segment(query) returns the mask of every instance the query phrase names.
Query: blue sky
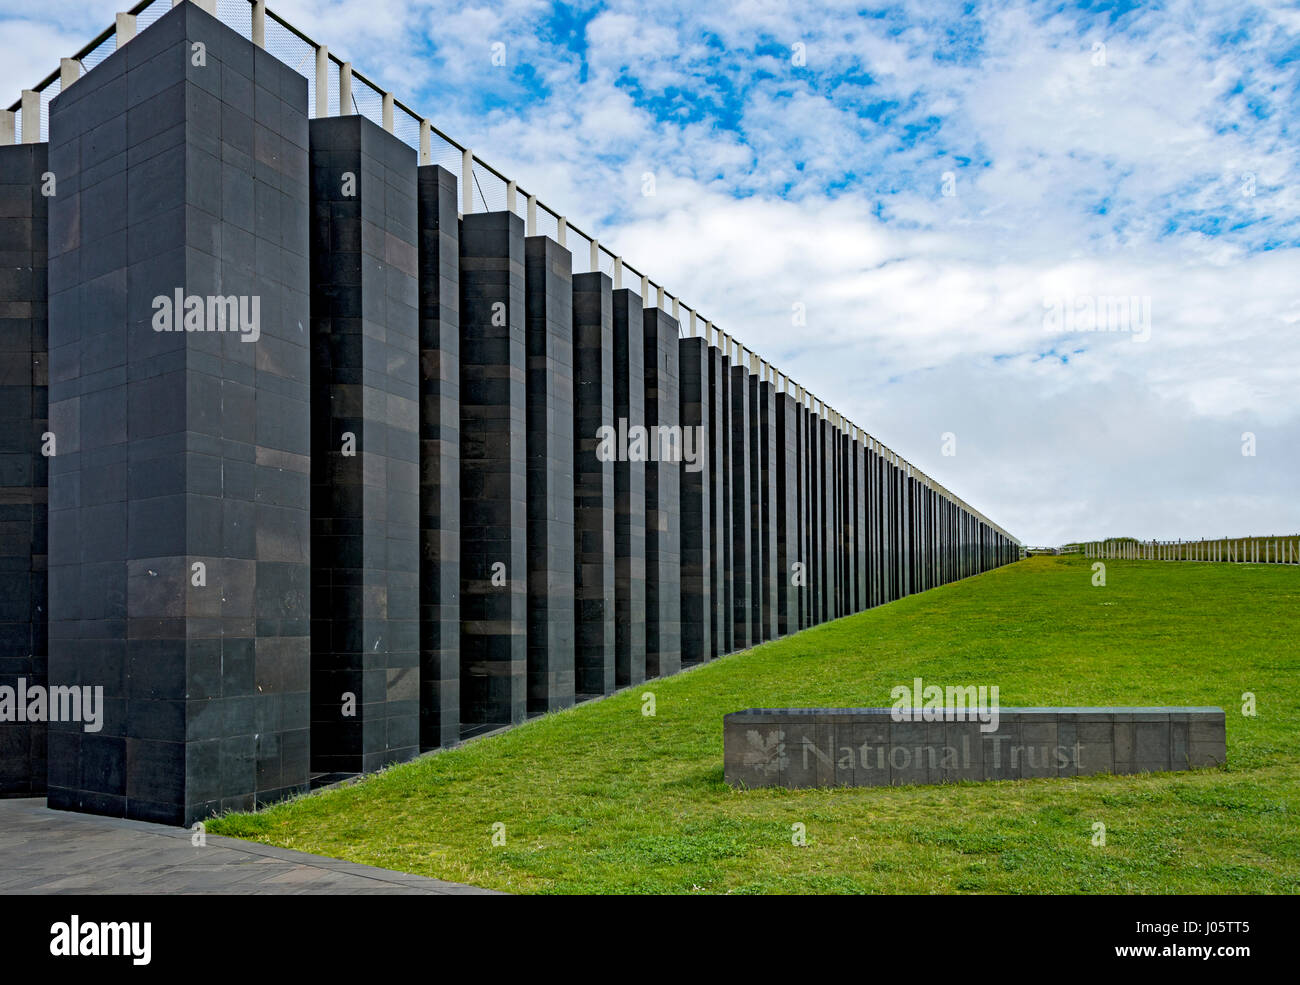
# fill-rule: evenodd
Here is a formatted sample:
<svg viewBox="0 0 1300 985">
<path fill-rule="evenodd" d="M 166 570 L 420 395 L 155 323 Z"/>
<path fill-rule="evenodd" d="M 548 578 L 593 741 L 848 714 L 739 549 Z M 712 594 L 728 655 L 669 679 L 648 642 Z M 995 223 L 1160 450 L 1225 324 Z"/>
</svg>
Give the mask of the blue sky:
<svg viewBox="0 0 1300 985">
<path fill-rule="evenodd" d="M 1188 537 L 1300 531 L 1300 338 L 1300 139 L 1300 7 L 1293 3 L 904 3 L 885 6 L 752 0 L 711 3 L 432 3 L 395 0 L 272 3 L 272 8 L 397 93 L 486 159 L 1027 542 L 1111 534 Z M 32 5 L 0 0 L 8 58 L 0 73 L 13 98 L 111 21 L 116 5 L 75 0 Z M 1065 329 L 1044 314 L 1061 309 L 1110 311 L 1099 327 L 1081 316 Z M 1243 432 L 1256 434 L 1257 455 L 1241 456 Z M 1145 334 L 1119 316 L 1149 312 Z M 956 456 L 940 454 L 946 432 L 956 435 Z M 505 45 L 505 65 L 492 64 L 493 44 Z M 645 173 L 655 175 L 655 195 L 642 195 Z M 795 304 L 807 310 L 807 325 L 792 323 Z M 1106 297 L 1141 302 L 1107 309 Z"/>
</svg>

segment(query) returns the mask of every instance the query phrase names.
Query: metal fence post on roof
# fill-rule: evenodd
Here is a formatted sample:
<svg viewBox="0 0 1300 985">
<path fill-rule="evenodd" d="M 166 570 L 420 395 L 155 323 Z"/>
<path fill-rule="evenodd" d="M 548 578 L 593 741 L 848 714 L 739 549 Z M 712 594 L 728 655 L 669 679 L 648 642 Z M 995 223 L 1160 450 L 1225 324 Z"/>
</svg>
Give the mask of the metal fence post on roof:
<svg viewBox="0 0 1300 985">
<path fill-rule="evenodd" d="M 133 13 L 117 12 L 115 19 L 115 49 L 120 49 L 137 35 L 137 17 Z"/>
<path fill-rule="evenodd" d="M 345 61 L 340 64 L 339 71 L 339 95 L 340 115 L 354 115 L 356 110 L 352 95 L 353 70 L 351 61 Z"/>
<path fill-rule="evenodd" d="M 20 104 L 22 119 L 22 144 L 40 143 L 40 93 L 34 90 L 26 89 L 22 91 Z"/>
<path fill-rule="evenodd" d="M 328 101 L 329 59 L 327 46 L 322 44 L 316 48 L 316 65 L 315 70 L 316 80 L 315 109 L 315 118 L 320 119 L 328 117 Z"/>
<path fill-rule="evenodd" d="M 474 180 L 473 169 L 473 155 L 470 149 L 466 148 L 462 153 L 462 214 L 468 215 L 474 212 L 473 184 Z"/>
<path fill-rule="evenodd" d="M 506 195 L 506 210 L 512 213 L 517 213 L 517 184 L 513 179 L 507 182 Z"/>
<path fill-rule="evenodd" d="M 265 0 L 254 0 L 252 5 L 251 26 L 251 41 L 258 47 L 265 49 L 265 35 L 266 7 Z"/>
<path fill-rule="evenodd" d="M 535 195 L 529 195 L 527 199 L 526 236 L 532 236 L 536 235 L 537 227 L 537 199 Z"/>
<path fill-rule="evenodd" d="M 567 220 L 565 216 L 559 216 L 557 220 L 557 242 L 562 247 L 567 247 Z"/>
<path fill-rule="evenodd" d="M 60 91 L 65 91 L 79 79 L 81 74 L 81 63 L 72 58 L 61 58 L 60 63 Z"/>
<path fill-rule="evenodd" d="M 419 164 L 426 166 L 432 164 L 431 146 L 432 126 L 430 119 L 425 118 L 421 120 L 420 126 L 419 147 Z"/>
<path fill-rule="evenodd" d="M 592 272 L 599 272 L 599 244 L 597 239 L 592 238 L 590 248 L 590 267 Z"/>
<path fill-rule="evenodd" d="M 383 129 L 391 134 L 394 132 L 394 96 L 392 92 L 385 92 L 382 97 L 382 123 Z"/>
<path fill-rule="evenodd" d="M 643 308 L 650 306 L 648 298 L 649 292 L 649 278 L 645 275 L 641 275 L 641 297 L 643 304 Z"/>
<path fill-rule="evenodd" d="M 614 289 L 622 289 L 622 284 L 623 262 L 621 256 L 614 258 Z"/>
</svg>

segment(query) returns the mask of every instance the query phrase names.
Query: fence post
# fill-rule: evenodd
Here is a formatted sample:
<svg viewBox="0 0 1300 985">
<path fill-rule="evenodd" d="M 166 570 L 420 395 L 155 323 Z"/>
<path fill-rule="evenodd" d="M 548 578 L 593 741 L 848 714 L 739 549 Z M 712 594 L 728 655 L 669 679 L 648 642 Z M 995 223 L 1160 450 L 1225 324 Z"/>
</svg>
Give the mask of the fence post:
<svg viewBox="0 0 1300 985">
<path fill-rule="evenodd" d="M 21 92 L 20 106 L 22 115 L 22 144 L 40 143 L 40 94 L 34 90 L 26 89 Z"/>
<path fill-rule="evenodd" d="M 340 64 L 339 75 L 339 93 L 340 115 L 354 115 L 356 111 L 352 95 L 352 64 L 349 60 Z"/>
<path fill-rule="evenodd" d="M 329 66 L 328 49 L 326 45 L 322 44 L 316 50 L 316 67 L 315 118 L 320 119 L 328 118 L 328 70 Z"/>
<path fill-rule="evenodd" d="M 123 12 L 117 12 L 115 22 L 115 41 L 116 49 L 120 49 L 137 35 L 137 20 L 136 15 Z M 261 6 L 264 14 L 264 3 L 260 2 L 255 6 Z"/>
<path fill-rule="evenodd" d="M 255 0 L 252 6 L 251 35 L 252 43 L 261 48 L 265 49 L 265 31 L 266 9 L 265 0 Z M 119 17 L 124 16 L 119 13 Z"/>
<path fill-rule="evenodd" d="M 466 215 L 474 213 L 473 184 L 474 180 L 473 171 L 473 156 L 470 149 L 466 148 L 462 154 L 462 213 Z"/>
</svg>

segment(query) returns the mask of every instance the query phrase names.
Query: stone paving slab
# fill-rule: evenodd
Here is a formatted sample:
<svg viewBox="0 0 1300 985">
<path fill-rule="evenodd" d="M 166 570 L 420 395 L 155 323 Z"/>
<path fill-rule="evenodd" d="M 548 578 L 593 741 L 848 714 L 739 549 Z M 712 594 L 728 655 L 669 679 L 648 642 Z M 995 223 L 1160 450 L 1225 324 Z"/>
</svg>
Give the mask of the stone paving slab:
<svg viewBox="0 0 1300 985">
<path fill-rule="evenodd" d="M 193 846 L 189 829 L 151 823 L 50 810 L 40 798 L 0 799 L 0 894 L 223 894 L 466 895 L 495 894 L 490 890 L 209 834 L 204 848 Z"/>
</svg>

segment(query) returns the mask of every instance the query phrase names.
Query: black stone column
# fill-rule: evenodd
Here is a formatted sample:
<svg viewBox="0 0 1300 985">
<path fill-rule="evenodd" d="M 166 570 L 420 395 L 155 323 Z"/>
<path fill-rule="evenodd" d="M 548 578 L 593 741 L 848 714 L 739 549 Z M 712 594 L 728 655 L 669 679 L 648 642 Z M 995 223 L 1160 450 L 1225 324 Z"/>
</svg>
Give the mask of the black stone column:
<svg viewBox="0 0 1300 985">
<path fill-rule="evenodd" d="M 78 722 L 50 725 L 49 800 L 53 807 L 172 823 L 190 823 L 222 809 L 245 809 L 307 788 L 309 773 L 309 273 L 307 85 L 301 76 L 188 2 L 175 8 L 51 101 L 49 165 L 58 182 L 49 217 L 50 429 L 58 438 L 50 463 L 50 685 L 104 687 L 105 708 L 97 732 Z"/>
<path fill-rule="evenodd" d="M 854 496 L 854 525 L 855 535 L 854 544 L 856 581 L 855 590 L 855 612 L 869 607 L 869 589 L 867 497 L 867 466 L 865 440 L 856 434 L 852 441 L 853 484 Z"/>
<path fill-rule="evenodd" d="M 312 767 L 323 773 L 356 773 L 410 758 L 419 751 L 419 358 L 417 165 L 415 151 L 368 120 L 354 115 L 311 121 L 312 453 Z"/>
<path fill-rule="evenodd" d="M 48 436 L 47 199 L 42 190 L 48 155 L 45 143 L 0 147 L 0 687 L 12 688 L 16 696 L 28 687 L 44 687 L 47 682 L 47 455 L 58 451 L 57 436 L 52 445 Z M 0 794 L 32 795 L 46 792 L 46 722 L 7 721 L 0 724 Z"/>
<path fill-rule="evenodd" d="M 616 615 L 615 456 L 600 452 L 602 428 L 609 428 L 617 435 L 617 419 L 614 409 L 614 345 L 612 281 L 599 271 L 573 276 L 575 559 L 575 603 L 576 607 L 575 688 L 579 698 L 610 694 L 615 688 Z"/>
<path fill-rule="evenodd" d="M 418 169 L 420 418 L 420 744 L 422 749 L 450 746 L 458 741 L 460 730 L 460 414 L 459 224 L 456 177 L 437 165 Z"/>
<path fill-rule="evenodd" d="M 614 369 L 614 408 L 616 436 L 615 492 L 616 598 L 616 684 L 621 687 L 638 684 L 646 679 L 646 463 L 643 457 L 629 456 L 630 426 L 645 426 L 644 320 L 640 296 L 627 289 L 617 289 L 613 293 Z"/>
<path fill-rule="evenodd" d="M 820 542 L 819 574 L 823 621 L 834 619 L 839 615 L 837 572 L 838 542 L 836 523 L 836 492 L 835 488 L 836 460 L 834 441 L 834 429 L 830 421 L 824 417 L 819 417 L 817 421 L 819 461 L 820 470 L 817 477 L 821 505 L 819 538 Z"/>
<path fill-rule="evenodd" d="M 793 397 L 786 393 L 775 395 L 776 445 L 776 480 L 777 562 L 776 566 L 778 633 L 784 636 L 800 629 L 800 605 L 799 592 L 792 577 L 793 564 L 799 559 L 799 538 L 798 409 Z"/>
<path fill-rule="evenodd" d="M 810 598 L 806 572 L 809 547 L 809 512 L 810 508 L 807 479 L 808 455 L 806 411 L 795 387 L 793 394 L 792 422 L 795 429 L 797 482 L 796 490 L 797 547 L 794 557 L 799 566 L 797 572 L 792 563 L 788 576 L 796 580 L 796 594 L 798 601 L 798 629 L 808 628 L 811 624 Z"/>
<path fill-rule="evenodd" d="M 528 713 L 537 714 L 572 706 L 575 701 L 575 551 L 572 255 L 555 241 L 543 236 L 526 238 L 527 399 Z"/>
<path fill-rule="evenodd" d="M 765 485 L 762 469 L 762 453 L 765 442 L 762 427 L 757 375 L 748 371 L 750 367 L 741 367 L 746 369 L 744 388 L 747 394 L 747 448 L 749 503 L 749 557 L 750 627 L 752 644 L 757 645 L 767 638 L 764 614 L 768 596 L 764 576 L 766 542 L 763 493 Z"/>
<path fill-rule="evenodd" d="M 644 309 L 645 425 L 650 436 L 651 459 L 646 469 L 646 673 L 648 677 L 666 676 L 682 669 L 681 619 L 681 437 L 679 415 L 678 322 L 658 307 Z"/>
<path fill-rule="evenodd" d="M 744 365 L 730 367 L 730 385 L 731 521 L 732 537 L 731 566 L 733 645 L 734 650 L 748 649 L 754 642 L 754 622 L 752 610 L 754 594 L 752 560 L 753 540 L 751 490 L 749 372 Z"/>
<path fill-rule="evenodd" d="M 681 492 L 681 644 L 683 665 L 707 661 L 712 655 L 712 627 L 715 609 L 712 593 L 712 501 L 715 493 L 709 461 L 711 421 L 709 417 L 709 347 L 706 339 L 699 337 L 678 339 L 680 372 L 680 415 L 684 455 L 680 474 Z"/>
<path fill-rule="evenodd" d="M 856 491 L 855 464 L 853 454 L 853 442 L 850 434 L 842 428 L 837 428 L 837 438 L 839 446 L 841 519 L 842 561 L 841 572 L 843 585 L 841 613 L 846 615 L 858 611 L 857 595 L 856 508 Z"/>
<path fill-rule="evenodd" d="M 710 521 L 710 656 L 715 658 L 730 651 L 730 611 L 727 600 L 730 582 L 727 552 L 731 534 L 728 524 L 726 438 L 727 431 L 726 382 L 723 353 L 720 347 L 711 345 L 706 348 L 707 370 L 707 398 L 708 490 Z"/>
<path fill-rule="evenodd" d="M 461 451 L 461 665 L 462 733 L 487 724 L 519 723 L 525 719 L 527 704 L 527 577 L 525 251 L 523 221 L 511 212 L 466 214 L 461 223 L 460 289 Z"/>
<path fill-rule="evenodd" d="M 820 568 L 821 560 L 821 509 L 819 452 L 820 446 L 816 415 L 806 403 L 801 405 L 800 415 L 804 437 L 805 452 L 803 466 L 803 478 L 805 493 L 805 515 L 803 519 L 805 532 L 803 576 L 806 584 L 807 610 L 807 626 L 813 626 L 823 621 Z"/>
<path fill-rule="evenodd" d="M 758 428 L 758 478 L 760 487 L 761 517 L 760 536 L 762 551 L 759 587 L 762 598 L 761 617 L 762 639 L 772 639 L 780 635 L 778 594 L 781 589 L 781 577 L 778 564 L 779 519 L 777 515 L 777 487 L 778 479 L 777 456 L 778 435 L 776 417 L 776 393 L 772 383 L 755 378 Z"/>
</svg>

